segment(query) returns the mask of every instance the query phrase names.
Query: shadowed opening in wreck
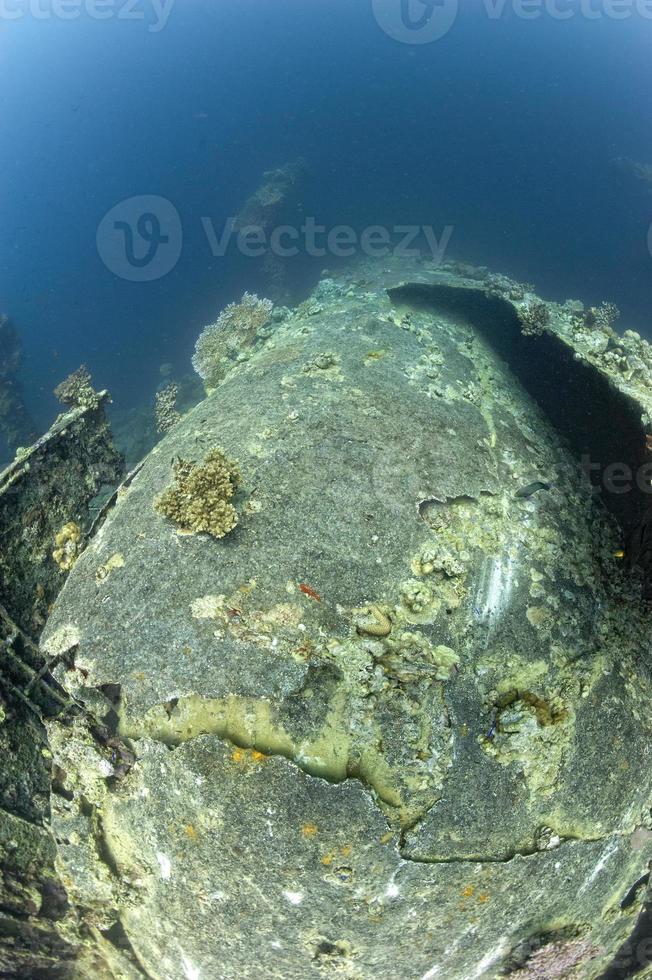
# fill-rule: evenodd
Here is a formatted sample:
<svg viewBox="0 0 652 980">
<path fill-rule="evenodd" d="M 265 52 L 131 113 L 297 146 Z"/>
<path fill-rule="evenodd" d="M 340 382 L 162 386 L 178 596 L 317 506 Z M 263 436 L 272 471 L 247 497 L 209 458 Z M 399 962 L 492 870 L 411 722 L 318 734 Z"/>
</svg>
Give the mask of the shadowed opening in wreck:
<svg viewBox="0 0 652 980">
<path fill-rule="evenodd" d="M 652 497 L 637 486 L 637 476 L 650 461 L 646 453 L 645 432 L 637 406 L 620 393 L 593 367 L 575 358 L 573 351 L 560 339 L 546 332 L 538 336 L 524 336 L 516 310 L 508 301 L 478 289 L 442 285 L 408 284 L 387 290 L 389 297 L 396 305 L 453 316 L 476 330 L 506 363 L 526 391 L 538 404 L 600 494 L 599 498 L 618 521 L 626 538 L 638 526 L 652 502 Z M 631 473 L 630 490 L 621 491 L 627 481 L 619 477 L 623 473 Z M 605 480 L 612 473 L 613 480 Z"/>
</svg>

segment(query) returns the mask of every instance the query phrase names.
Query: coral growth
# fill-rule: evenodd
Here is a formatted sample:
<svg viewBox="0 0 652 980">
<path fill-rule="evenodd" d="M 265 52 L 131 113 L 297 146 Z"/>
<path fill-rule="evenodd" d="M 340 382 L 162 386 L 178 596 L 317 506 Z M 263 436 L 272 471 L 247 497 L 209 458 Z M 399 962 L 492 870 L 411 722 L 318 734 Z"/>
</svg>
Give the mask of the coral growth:
<svg viewBox="0 0 652 980">
<path fill-rule="evenodd" d="M 273 309 L 273 303 L 269 300 L 260 298 L 255 294 L 245 292 L 239 304 L 231 303 L 222 311 L 215 322 L 205 327 L 197 341 L 192 361 L 194 369 L 204 381 L 207 387 L 215 387 L 226 374 L 230 362 L 236 359 L 241 351 L 252 344 L 259 330 L 269 322 Z"/>
<path fill-rule="evenodd" d="M 54 393 L 60 403 L 69 406 L 96 409 L 102 400 L 91 384 L 91 376 L 86 366 L 83 364 L 54 389 Z"/>
<path fill-rule="evenodd" d="M 353 622 L 358 634 L 376 637 L 384 637 L 390 635 L 392 628 L 392 623 L 387 611 L 374 604 L 353 610 Z"/>
<path fill-rule="evenodd" d="M 566 941 L 556 941 L 550 942 L 536 950 L 528 959 L 524 966 L 516 971 L 509 974 L 510 980 L 561 980 L 575 975 L 575 970 L 598 953 L 598 950 L 591 946 L 587 939 L 579 938 L 574 938 Z"/>
<path fill-rule="evenodd" d="M 61 571 L 66 572 L 70 571 L 74 565 L 79 555 L 82 548 L 82 534 L 80 526 L 74 522 L 67 522 L 55 536 L 55 548 L 52 553 L 52 557 Z"/>
<path fill-rule="evenodd" d="M 160 494 L 155 501 L 155 509 L 187 533 L 207 533 L 216 538 L 222 538 L 238 524 L 237 513 L 231 501 L 240 480 L 240 472 L 237 462 L 228 459 L 221 448 L 214 448 L 207 454 L 203 463 L 199 464 L 180 459 L 174 465 L 175 482 Z"/>
<path fill-rule="evenodd" d="M 538 336 L 542 334 L 544 329 L 548 323 L 550 318 L 549 311 L 545 303 L 538 302 L 525 305 L 519 309 L 518 314 L 522 327 L 522 333 L 526 336 Z"/>
<path fill-rule="evenodd" d="M 597 307 L 590 307 L 585 314 L 585 321 L 587 326 L 594 327 L 604 330 L 609 330 L 620 316 L 620 310 L 615 304 L 608 302 L 603 302 Z"/>
<path fill-rule="evenodd" d="M 402 601 L 410 612 L 414 614 L 423 614 L 433 603 L 433 593 L 429 586 L 422 582 L 411 580 L 402 584 L 401 589 L 401 593 Z"/>
<path fill-rule="evenodd" d="M 386 641 L 383 652 L 378 654 L 378 660 L 387 675 L 400 683 L 411 683 L 431 679 L 442 681 L 448 680 L 459 662 L 459 657 L 451 648 L 441 645 L 434 647 L 425 635 L 417 632 L 403 631 L 395 637 Z"/>
<path fill-rule="evenodd" d="M 603 368 L 620 375 L 624 381 L 636 384 L 649 390 L 652 380 L 652 347 L 636 331 L 625 330 L 621 336 L 615 330 L 613 325 L 620 315 L 619 307 L 609 302 L 604 302 L 599 305 L 586 309 L 580 304 L 568 303 L 562 308 L 568 319 L 574 347 L 578 354 Z"/>
<path fill-rule="evenodd" d="M 304 373 L 312 374 L 331 369 L 337 366 L 338 360 L 337 355 L 331 352 L 322 352 L 315 355 L 304 365 L 303 369 Z"/>
<path fill-rule="evenodd" d="M 451 578 L 463 575 L 466 567 L 462 557 L 457 553 L 452 545 L 437 541 L 429 541 L 423 545 L 419 554 L 413 559 L 412 570 L 416 576 L 426 576 L 435 573 L 441 573 L 446 577 Z"/>
<path fill-rule="evenodd" d="M 156 392 L 155 401 L 155 410 L 156 426 L 157 432 L 162 434 L 167 432 L 180 421 L 181 416 L 176 407 L 178 392 L 178 385 L 172 381 L 160 390 Z"/>
</svg>

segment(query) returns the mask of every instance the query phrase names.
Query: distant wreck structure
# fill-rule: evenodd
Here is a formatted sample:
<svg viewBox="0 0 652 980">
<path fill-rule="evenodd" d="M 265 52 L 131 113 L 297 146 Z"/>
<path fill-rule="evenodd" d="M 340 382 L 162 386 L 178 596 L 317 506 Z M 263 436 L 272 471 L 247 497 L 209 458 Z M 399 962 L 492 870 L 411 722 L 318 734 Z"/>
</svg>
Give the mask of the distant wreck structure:
<svg viewBox="0 0 652 980">
<path fill-rule="evenodd" d="M 648 191 L 652 192 L 652 164 L 648 164 L 625 157 L 619 157 L 614 160 L 614 166 L 619 173 L 624 177 L 630 180 L 636 181 L 646 187 Z"/>
<path fill-rule="evenodd" d="M 259 241 L 266 243 L 265 252 L 261 259 L 260 280 L 268 295 L 277 303 L 287 302 L 289 292 L 289 265 L 292 259 L 275 253 L 270 240 L 274 229 L 284 225 L 298 225 L 300 219 L 299 202 L 308 174 L 307 164 L 302 158 L 264 173 L 260 185 L 247 200 L 235 220 L 234 229 L 236 233 L 255 235 Z"/>
<path fill-rule="evenodd" d="M 9 456 L 20 446 L 28 444 L 36 438 L 36 427 L 26 406 L 19 375 L 22 359 L 22 348 L 19 336 L 13 324 L 6 315 L 0 313 L 0 437 L 5 443 Z M 0 459 L 2 459 L 2 450 L 0 446 Z"/>
</svg>

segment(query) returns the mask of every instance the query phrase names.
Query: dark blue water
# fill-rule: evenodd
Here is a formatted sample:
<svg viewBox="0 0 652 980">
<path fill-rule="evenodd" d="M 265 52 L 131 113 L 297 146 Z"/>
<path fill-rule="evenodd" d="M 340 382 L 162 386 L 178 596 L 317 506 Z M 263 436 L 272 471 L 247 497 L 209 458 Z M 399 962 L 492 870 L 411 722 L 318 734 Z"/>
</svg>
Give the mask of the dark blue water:
<svg viewBox="0 0 652 980">
<path fill-rule="evenodd" d="M 444 38 L 425 45 L 399 43 L 380 29 L 368 0 L 176 0 L 161 31 L 150 2 L 134 8 L 145 20 L 115 17 L 95 19 L 82 8 L 73 20 L 33 16 L 24 0 L 20 19 L 0 18 L 0 171 L 2 178 L 0 225 L 0 309 L 10 313 L 24 338 L 29 400 L 43 425 L 55 410 L 50 389 L 83 360 L 122 406 L 151 400 L 162 361 L 186 370 L 196 334 L 247 285 L 247 266 L 212 256 L 200 219 L 209 216 L 218 229 L 257 185 L 262 171 L 303 155 L 310 169 L 301 212 L 325 225 L 453 225 L 449 256 L 484 264 L 534 283 L 546 297 L 618 302 L 626 322 L 652 338 L 652 262 L 646 239 L 652 215 L 652 193 L 617 176 L 611 161 L 624 155 L 652 164 L 652 4 L 647 19 L 625 2 L 628 19 L 615 20 L 601 3 L 567 4 L 576 14 L 563 22 L 545 13 L 526 21 L 506 4 L 501 17 L 489 17 L 490 3 L 467 3 Z M 172 202 L 182 219 L 184 248 L 174 270 L 155 282 L 129 282 L 110 272 L 98 257 L 95 232 L 108 209 L 132 195 L 160 195 Z M 297 285 L 307 288 L 328 259 L 303 264 Z"/>
</svg>

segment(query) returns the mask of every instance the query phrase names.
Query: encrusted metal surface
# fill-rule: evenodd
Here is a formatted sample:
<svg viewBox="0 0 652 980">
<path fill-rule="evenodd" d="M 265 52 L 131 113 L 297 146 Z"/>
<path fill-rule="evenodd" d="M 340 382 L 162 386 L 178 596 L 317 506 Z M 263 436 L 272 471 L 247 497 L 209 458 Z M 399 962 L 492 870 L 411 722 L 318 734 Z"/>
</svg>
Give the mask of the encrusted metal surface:
<svg viewBox="0 0 652 980">
<path fill-rule="evenodd" d="M 92 927 L 106 931 L 119 927 L 133 967 L 154 978 L 308 977 L 332 968 L 349 977 L 490 977 L 524 968 L 533 955 L 577 957 L 578 977 L 597 977 L 632 930 L 632 906 L 620 907 L 651 858 L 648 610 L 620 555 L 624 523 L 640 519 L 640 498 L 608 511 L 597 503 L 578 464 L 577 447 L 592 436 L 578 421 L 578 446 L 570 444 L 544 391 L 550 380 L 536 351 L 567 350 L 560 361 L 573 379 L 586 370 L 612 393 L 628 428 L 620 435 L 633 463 L 644 455 L 649 392 L 642 367 L 632 374 L 582 348 L 580 313 L 550 306 L 545 328 L 526 337 L 532 358 L 504 341 L 520 335 L 519 309 L 540 301 L 509 280 L 453 268 L 433 270 L 370 265 L 329 281 L 242 358 L 218 389 L 175 426 L 135 474 L 78 560 L 48 621 L 42 645 L 62 686 L 116 732 L 114 747 L 99 746 L 82 723 L 49 726 L 62 790 L 53 800 L 53 821 L 72 901 Z M 240 462 L 239 525 L 223 539 L 181 533 L 155 510 L 154 499 L 171 481 L 176 458 L 200 461 L 215 445 Z M 556 402 L 572 400 L 575 390 L 560 391 Z"/>
</svg>

